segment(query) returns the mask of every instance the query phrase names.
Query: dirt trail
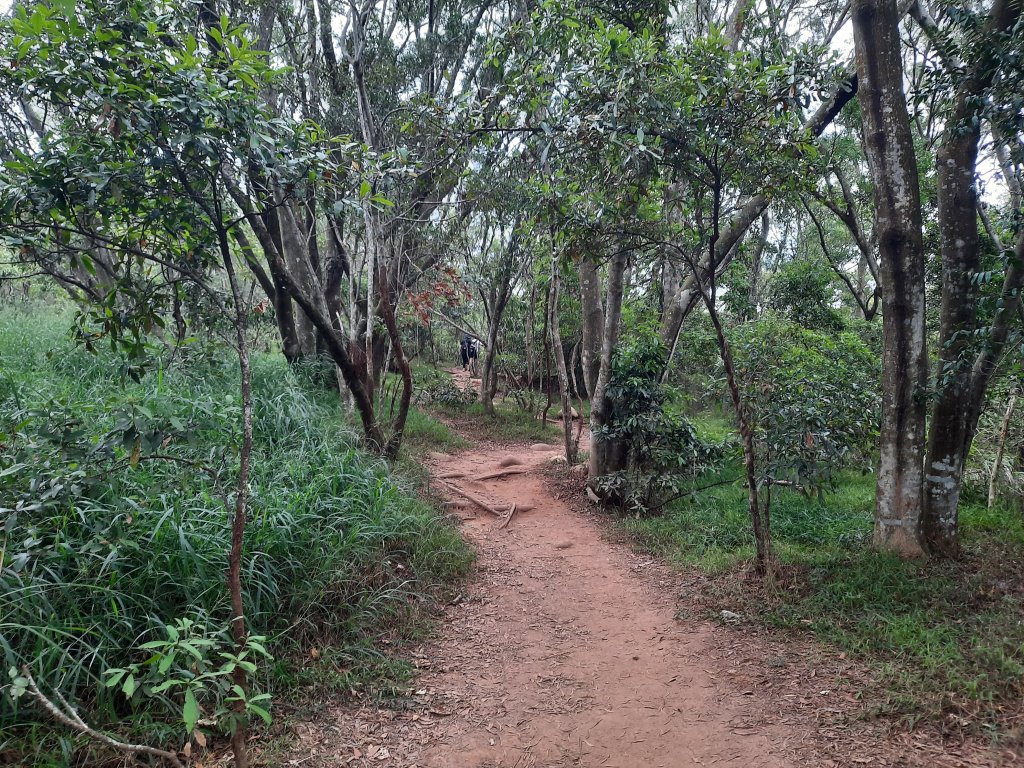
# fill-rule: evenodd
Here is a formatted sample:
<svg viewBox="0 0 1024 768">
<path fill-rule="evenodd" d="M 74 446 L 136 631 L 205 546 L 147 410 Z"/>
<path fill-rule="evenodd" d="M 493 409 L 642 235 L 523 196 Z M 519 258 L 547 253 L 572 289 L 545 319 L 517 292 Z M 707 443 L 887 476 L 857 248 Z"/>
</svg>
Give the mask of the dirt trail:
<svg viewBox="0 0 1024 768">
<path fill-rule="evenodd" d="M 450 722 L 441 740 L 428 744 L 416 758 L 418 765 L 457 768 L 501 766 L 671 766 L 694 765 L 784 766 L 768 735 L 750 727 L 752 699 L 716 683 L 707 671 L 710 629 L 676 622 L 673 607 L 641 574 L 643 561 L 603 539 L 599 526 L 568 508 L 546 490 L 541 470 L 560 454 L 555 446 L 512 447 L 490 446 L 455 456 L 436 455 L 429 461 L 434 475 L 465 473 L 462 487 L 496 507 L 533 507 L 517 514 L 506 530 L 494 516 L 462 506 L 466 532 L 480 552 L 479 577 L 465 600 L 449 610 L 448 625 L 439 649 L 442 665 L 423 674 L 419 687 L 450 703 L 446 711 L 465 715 Z M 481 481 L 470 478 L 495 471 L 512 460 L 530 472 Z"/>
<path fill-rule="evenodd" d="M 783 645 L 749 629 L 741 633 L 702 621 L 676 619 L 676 602 L 687 587 L 680 574 L 607 540 L 596 518 L 570 508 L 552 495 L 543 472 L 562 454 L 558 446 L 479 444 L 457 455 L 434 453 L 424 458 L 440 494 L 450 500 L 478 554 L 478 572 L 461 597 L 445 607 L 440 637 L 411 655 L 420 672 L 411 695 L 381 708 L 369 700 L 328 710 L 326 719 L 297 725 L 297 757 L 287 765 L 417 768 L 552 768 L 560 766 L 646 768 L 702 765 L 771 768 L 786 766 L 1006 766 L 1020 763 L 966 743 L 958 746 L 920 734 L 886 735 L 879 727 L 856 722 L 865 685 L 851 661 L 789 638 Z M 503 513 L 516 503 L 518 511 L 508 524 L 443 485 L 451 482 Z M 458 367 L 450 372 L 460 388 L 479 385 Z M 473 479 L 510 467 L 527 471 L 483 480 Z"/>
</svg>

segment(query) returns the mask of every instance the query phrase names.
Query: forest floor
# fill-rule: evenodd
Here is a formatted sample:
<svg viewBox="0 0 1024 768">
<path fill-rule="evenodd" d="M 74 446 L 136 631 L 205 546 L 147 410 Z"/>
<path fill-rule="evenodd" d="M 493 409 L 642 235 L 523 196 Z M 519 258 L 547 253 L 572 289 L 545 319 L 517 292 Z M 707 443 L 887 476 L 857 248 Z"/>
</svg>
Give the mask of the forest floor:
<svg viewBox="0 0 1024 768">
<path fill-rule="evenodd" d="M 419 674 L 409 696 L 327 709 L 319 719 L 293 727 L 299 742 L 286 764 L 310 766 L 393 766 L 427 768 L 540 768 L 548 766 L 666 767 L 687 766 L 1005 766 L 1021 764 L 1013 753 L 988 751 L 983 744 L 944 741 L 937 733 L 892 730 L 885 721 L 866 718 L 874 683 L 868 670 L 812 640 L 776 635 L 751 625 L 729 626 L 731 615 L 718 624 L 688 617 L 680 596 L 687 588 L 688 574 L 636 553 L 612 535 L 606 518 L 559 491 L 552 477 L 562 450 L 556 445 L 482 443 L 457 425 L 472 447 L 454 454 L 432 453 L 422 459 L 478 553 L 477 574 L 444 610 L 437 638 L 411 653 Z M 496 516 L 452 489 L 453 485 L 495 509 Z M 465 385 L 463 372 L 455 369 L 456 384 Z M 479 479 L 507 469 L 515 473 Z"/>
</svg>

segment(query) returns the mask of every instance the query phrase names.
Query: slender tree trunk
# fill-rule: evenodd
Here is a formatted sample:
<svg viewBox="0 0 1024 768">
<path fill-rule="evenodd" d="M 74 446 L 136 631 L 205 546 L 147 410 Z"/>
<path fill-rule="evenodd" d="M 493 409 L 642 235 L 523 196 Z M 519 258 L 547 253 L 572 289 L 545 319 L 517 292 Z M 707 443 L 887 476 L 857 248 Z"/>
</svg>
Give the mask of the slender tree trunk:
<svg viewBox="0 0 1024 768">
<path fill-rule="evenodd" d="M 593 399 L 601 365 L 601 349 L 604 330 L 604 309 L 601 296 L 600 276 L 598 266 L 592 259 L 584 257 L 579 266 L 581 301 L 583 315 L 582 330 L 582 354 L 584 382 L 588 397 Z"/>
<path fill-rule="evenodd" d="M 925 333 L 924 268 L 918 174 L 904 89 L 896 0 L 854 0 L 853 15 L 860 101 L 862 107 L 865 150 L 875 191 L 875 230 L 878 236 L 883 294 L 883 383 L 880 464 L 877 481 L 874 540 L 877 547 L 912 556 L 922 554 L 921 523 L 927 366 Z"/>
<path fill-rule="evenodd" d="M 578 447 L 573 439 L 572 432 L 573 421 L 572 412 L 571 387 L 567 370 L 560 328 L 559 314 L 560 266 L 557 259 L 553 254 L 549 290 L 549 300 L 548 304 L 549 320 L 548 324 L 560 391 L 564 444 L 567 462 L 571 465 L 576 463 Z"/>
<path fill-rule="evenodd" d="M 396 320 L 395 311 L 397 301 L 393 293 L 400 289 L 386 286 L 387 276 L 381 275 L 380 282 L 388 292 L 381 304 L 381 316 L 390 338 L 392 354 L 400 372 L 402 387 L 398 413 L 392 417 L 390 436 L 382 451 L 385 456 L 393 459 L 397 457 L 404 435 L 404 430 L 410 406 L 413 389 L 413 382 L 410 365 L 404 350 Z"/>
<path fill-rule="evenodd" d="M 760 503 L 753 431 L 748 419 L 748 413 L 740 391 L 731 349 L 719 317 L 715 300 L 717 284 L 713 273 L 705 280 L 699 273 L 699 265 L 691 263 L 691 268 L 698 279 L 695 283 L 714 327 L 720 355 L 726 374 L 727 384 L 742 442 L 748 505 L 755 545 L 755 570 L 762 577 L 770 572 L 773 558 L 769 514 L 768 493 L 765 494 L 766 503 L 763 510 Z M 712 215 L 713 230 L 709 246 L 709 260 L 713 257 L 720 235 L 720 226 L 722 191 L 720 175 L 716 171 Z"/>
<path fill-rule="evenodd" d="M 242 590 L 241 568 L 247 512 L 248 489 L 253 442 L 251 373 L 246 328 L 246 310 L 242 293 L 235 272 L 226 233 L 220 232 L 222 257 L 231 288 L 235 313 L 234 321 L 241 382 L 241 392 L 243 411 L 240 462 L 236 491 L 230 550 L 228 561 L 227 579 L 232 615 L 232 631 L 236 653 L 240 653 L 246 646 L 247 638 Z M 247 732 L 245 704 L 240 701 L 234 707 L 237 720 L 231 739 L 235 768 L 247 768 L 249 764 L 246 741 Z M 245 669 L 237 664 L 232 676 L 232 682 L 244 691 L 248 690 Z"/>
<path fill-rule="evenodd" d="M 349 341 L 337 331 L 333 322 L 328 316 L 322 294 L 311 295 L 303 290 L 290 273 L 266 226 L 254 211 L 241 191 L 229 181 L 226 186 L 232 197 L 243 211 L 274 269 L 280 277 L 283 287 L 322 333 L 328 350 L 341 372 L 361 421 L 367 446 L 373 451 L 380 452 L 384 446 L 383 436 L 375 415 L 371 389 L 367 387 L 361 369 L 349 354 Z"/>
<path fill-rule="evenodd" d="M 377 300 L 378 288 L 376 284 L 378 271 L 377 263 L 379 256 L 377 252 L 380 244 L 374 225 L 375 221 L 371 213 L 367 212 L 365 216 L 367 225 L 366 237 L 367 259 L 366 325 L 363 342 L 363 347 L 365 362 L 365 378 L 367 391 L 372 394 L 375 390 L 377 367 L 375 363 L 377 356 L 374 343 L 375 333 L 375 324 L 374 311 Z"/>
<path fill-rule="evenodd" d="M 766 210 L 761 217 L 761 232 L 755 245 L 750 255 L 748 296 L 748 302 L 750 309 L 750 316 L 743 318 L 747 320 L 756 320 L 761 297 L 763 265 L 763 258 L 768 239 L 770 227 L 770 216 Z"/>
<path fill-rule="evenodd" d="M 290 365 L 299 361 L 302 356 L 295 320 L 295 314 L 293 302 L 290 294 L 286 289 L 274 262 L 270 259 L 270 270 L 275 289 L 274 302 L 275 318 L 281 341 L 282 353 Z"/>
<path fill-rule="evenodd" d="M 988 508 L 993 508 L 996 499 L 998 483 L 1002 473 L 1002 466 L 1006 443 L 1016 406 L 1017 394 L 1016 387 L 1010 394 L 998 437 L 996 454 L 994 460 L 989 482 L 987 504 Z"/>
<path fill-rule="evenodd" d="M 509 290 L 499 290 L 491 314 L 488 325 L 487 342 L 482 363 L 481 378 L 481 387 L 479 399 L 483 406 L 485 413 L 494 413 L 494 399 L 497 387 L 497 372 L 495 364 L 500 327 L 510 294 Z"/>
<path fill-rule="evenodd" d="M 277 212 L 282 245 L 286 263 L 290 272 L 298 283 L 307 294 L 314 295 L 316 283 L 309 260 L 307 246 L 298 227 L 297 221 L 291 201 L 286 200 L 281 202 Z M 294 318 L 294 326 L 300 358 L 312 358 L 316 352 L 316 333 L 313 323 L 306 314 L 300 311 Z"/>
<path fill-rule="evenodd" d="M 599 372 L 591 399 L 589 476 L 591 481 L 618 468 L 614 465 L 618 453 L 615 446 L 600 438 L 599 432 L 610 420 L 610 404 L 606 396 L 606 392 L 611 372 L 613 353 L 618 342 L 623 294 L 623 277 L 628 261 L 628 253 L 621 249 L 613 256 L 609 265 L 605 315 L 601 349 Z"/>
<path fill-rule="evenodd" d="M 536 279 L 531 279 L 529 304 L 526 309 L 526 326 L 525 330 L 526 346 L 526 386 L 530 393 L 530 402 L 533 402 L 532 393 L 536 375 L 535 347 L 534 338 L 535 312 L 535 305 L 537 297 Z"/>
</svg>

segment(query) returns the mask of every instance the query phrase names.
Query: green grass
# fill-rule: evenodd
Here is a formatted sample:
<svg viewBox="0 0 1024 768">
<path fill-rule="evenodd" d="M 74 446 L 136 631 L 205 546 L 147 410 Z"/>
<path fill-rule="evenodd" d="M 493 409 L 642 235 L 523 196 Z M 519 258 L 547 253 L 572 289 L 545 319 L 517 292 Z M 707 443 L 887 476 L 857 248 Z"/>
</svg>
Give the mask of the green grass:
<svg viewBox="0 0 1024 768">
<path fill-rule="evenodd" d="M 1008 508 L 985 509 L 979 501 L 965 495 L 960 516 L 965 556 L 958 562 L 915 563 L 871 549 L 875 476 L 849 472 L 839 474 L 837 487 L 822 499 L 810 499 L 790 491 L 776 490 L 772 506 L 772 531 L 783 577 L 773 586 L 757 589 L 737 573 L 753 556 L 745 488 L 738 482 L 711 487 L 674 503 L 662 517 L 619 520 L 637 546 L 681 567 L 695 567 L 708 574 L 695 611 L 713 618 L 723 607 L 783 631 L 810 632 L 819 640 L 872 665 L 889 692 L 877 713 L 936 721 L 953 711 L 977 729 L 1006 735 L 1014 718 L 1020 718 L 1024 696 L 1024 520 Z M 696 488 L 739 477 L 739 466 L 693 481 Z M 705 434 L 719 430 L 714 423 Z"/>
<path fill-rule="evenodd" d="M 471 444 L 456 433 L 446 424 L 433 416 L 426 410 L 413 406 L 410 410 L 406 422 L 404 447 L 406 451 L 422 449 L 451 452 L 468 448 Z"/>
<path fill-rule="evenodd" d="M 94 724 L 159 742 L 181 744 L 181 735 L 170 725 L 181 702 L 126 698 L 101 684 L 103 670 L 146 659 L 134 649 L 176 618 L 190 617 L 212 631 L 225 627 L 231 617 L 223 584 L 231 516 L 227 513 L 237 469 L 240 407 L 236 361 L 224 349 L 198 342 L 172 356 L 157 350 L 151 367 L 138 382 L 122 376 L 123 362 L 111 353 L 90 354 L 67 340 L 71 314 L 45 310 L 0 314 L 0 506 L 5 507 L 0 535 L 0 647 L 6 669 L 28 663 L 46 690 L 60 689 L 77 701 Z M 446 593 L 469 570 L 473 555 L 454 527 L 416 493 L 418 479 L 361 452 L 335 395 L 316 386 L 309 372 L 290 369 L 278 354 L 253 356 L 254 454 L 243 578 L 249 630 L 267 636 L 276 661 L 256 675 L 256 685 L 283 700 L 305 700 L 324 691 L 393 691 L 408 682 L 411 669 L 396 650 L 425 635 L 432 598 Z M 13 748 L 29 764 L 66 764 L 79 745 L 57 736 L 44 716 L 5 697 L 0 703 L 0 753 Z M 451 442 L 455 436 L 423 422 L 417 428 Z M 177 460 L 145 459 L 154 454 L 174 456 Z M 143 458 L 133 467 L 132 455 L 137 449 Z"/>
<path fill-rule="evenodd" d="M 467 431 L 481 439 L 505 443 L 555 443 L 561 438 L 561 423 L 549 420 L 546 426 L 534 415 L 521 409 L 510 403 L 496 403 L 494 413 L 487 414 L 480 403 L 475 402 L 459 405 L 438 405 L 436 410 L 457 422 Z"/>
</svg>

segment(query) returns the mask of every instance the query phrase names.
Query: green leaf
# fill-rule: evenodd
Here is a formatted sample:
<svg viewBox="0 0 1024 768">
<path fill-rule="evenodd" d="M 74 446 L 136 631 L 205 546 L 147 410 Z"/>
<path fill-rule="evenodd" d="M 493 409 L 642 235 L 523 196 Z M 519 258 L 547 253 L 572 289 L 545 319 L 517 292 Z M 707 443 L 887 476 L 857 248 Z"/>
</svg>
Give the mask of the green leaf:
<svg viewBox="0 0 1024 768">
<path fill-rule="evenodd" d="M 52 0 L 52 6 L 68 19 L 74 15 L 75 5 L 76 5 L 75 0 Z"/>
<path fill-rule="evenodd" d="M 265 709 L 259 706 L 250 703 L 247 708 L 249 711 L 253 712 L 263 719 L 266 724 L 271 724 L 272 720 L 270 713 Z"/>
<path fill-rule="evenodd" d="M 195 728 L 200 716 L 200 710 L 194 694 L 190 688 L 185 691 L 184 702 L 182 712 L 182 717 L 188 733 L 191 734 Z"/>
</svg>

